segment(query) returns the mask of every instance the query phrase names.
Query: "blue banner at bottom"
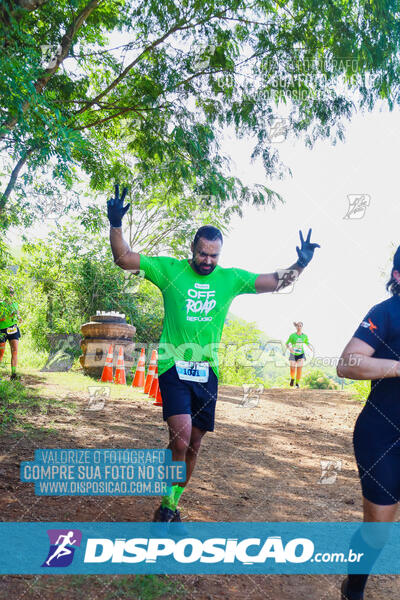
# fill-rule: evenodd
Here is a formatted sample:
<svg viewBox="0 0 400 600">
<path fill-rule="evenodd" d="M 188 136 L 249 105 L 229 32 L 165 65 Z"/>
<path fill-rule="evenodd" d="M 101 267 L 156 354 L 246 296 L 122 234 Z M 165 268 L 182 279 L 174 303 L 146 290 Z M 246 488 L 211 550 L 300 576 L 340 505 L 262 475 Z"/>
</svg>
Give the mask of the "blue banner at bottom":
<svg viewBox="0 0 400 600">
<path fill-rule="evenodd" d="M 331 574 L 364 573 L 400 574 L 400 523 L 357 523 L 321 522 L 315 523 L 283 522 L 158 523 L 106 522 L 2 522 L 0 526 L 0 574 L 281 574 Z"/>
</svg>

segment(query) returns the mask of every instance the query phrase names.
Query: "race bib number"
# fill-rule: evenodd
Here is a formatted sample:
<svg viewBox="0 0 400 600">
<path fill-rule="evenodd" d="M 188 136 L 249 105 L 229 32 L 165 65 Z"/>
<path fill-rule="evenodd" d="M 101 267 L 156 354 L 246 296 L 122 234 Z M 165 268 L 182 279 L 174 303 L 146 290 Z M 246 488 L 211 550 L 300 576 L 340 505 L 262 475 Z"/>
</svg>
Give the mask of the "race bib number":
<svg viewBox="0 0 400 600">
<path fill-rule="evenodd" d="M 177 361 L 176 364 L 177 373 L 180 380 L 192 381 L 201 383 L 203 382 L 207 382 L 209 377 L 209 363 L 205 362 L 181 361 Z"/>
<path fill-rule="evenodd" d="M 8 327 L 7 330 L 7 334 L 11 335 L 12 334 L 17 333 L 17 325 L 13 325 L 15 326 Z"/>
</svg>

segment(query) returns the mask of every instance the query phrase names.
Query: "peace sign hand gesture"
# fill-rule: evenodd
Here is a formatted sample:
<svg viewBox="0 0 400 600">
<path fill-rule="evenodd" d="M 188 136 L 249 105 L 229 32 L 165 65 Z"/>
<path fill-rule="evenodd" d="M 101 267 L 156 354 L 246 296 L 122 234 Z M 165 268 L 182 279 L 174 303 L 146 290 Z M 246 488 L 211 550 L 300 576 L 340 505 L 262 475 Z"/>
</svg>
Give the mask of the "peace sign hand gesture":
<svg viewBox="0 0 400 600">
<path fill-rule="evenodd" d="M 124 187 L 122 193 L 121 197 L 119 197 L 119 184 L 115 184 L 115 197 L 107 201 L 107 212 L 108 218 L 112 227 L 122 227 L 122 219 L 128 210 L 131 204 L 128 204 L 124 207 L 123 205 L 125 197 L 128 191 L 128 187 Z"/>
<path fill-rule="evenodd" d="M 301 230 L 299 232 L 301 244 L 301 249 L 297 245 L 296 249 L 298 256 L 297 262 L 301 268 L 306 267 L 313 257 L 313 254 L 316 247 L 320 248 L 320 245 L 316 243 L 311 243 L 310 240 L 312 230 L 310 227 L 307 237 L 306 241 L 304 241 L 303 236 Z"/>
</svg>

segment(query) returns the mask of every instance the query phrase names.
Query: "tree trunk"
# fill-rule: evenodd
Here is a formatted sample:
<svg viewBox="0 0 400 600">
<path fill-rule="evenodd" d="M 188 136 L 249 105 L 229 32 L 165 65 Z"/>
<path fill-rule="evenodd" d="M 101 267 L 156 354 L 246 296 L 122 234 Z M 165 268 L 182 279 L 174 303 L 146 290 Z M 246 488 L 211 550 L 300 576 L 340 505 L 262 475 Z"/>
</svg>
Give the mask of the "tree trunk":
<svg viewBox="0 0 400 600">
<path fill-rule="evenodd" d="M 3 212 L 8 199 L 14 187 L 20 171 L 26 162 L 29 156 L 33 152 L 34 148 L 30 148 L 18 161 L 11 174 L 9 182 L 6 189 L 4 193 L 0 199 L 0 215 L 2 211 Z"/>
</svg>

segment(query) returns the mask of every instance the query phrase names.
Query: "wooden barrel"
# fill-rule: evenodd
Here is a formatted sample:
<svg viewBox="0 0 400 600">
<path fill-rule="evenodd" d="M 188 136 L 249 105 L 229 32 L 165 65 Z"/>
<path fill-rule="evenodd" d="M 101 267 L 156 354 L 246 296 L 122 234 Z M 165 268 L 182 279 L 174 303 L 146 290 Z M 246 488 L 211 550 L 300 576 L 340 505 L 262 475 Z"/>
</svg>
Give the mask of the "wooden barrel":
<svg viewBox="0 0 400 600">
<path fill-rule="evenodd" d="M 101 323 L 97 322 L 89 322 L 81 325 L 81 331 L 84 338 L 110 339 L 115 340 L 128 339 L 132 340 L 136 332 L 136 327 L 126 323 L 105 322 Z"/>
<path fill-rule="evenodd" d="M 120 315 L 104 314 L 91 316 L 91 321 L 81 326 L 81 331 L 84 338 L 80 344 L 82 351 L 80 362 L 85 372 L 94 377 L 99 378 L 102 372 L 110 345 L 111 343 L 113 347 L 113 363 L 115 368 L 120 347 L 124 349 L 124 356 L 125 368 L 132 369 L 134 365 L 134 352 L 135 346 L 133 339 L 136 332 L 136 328 L 126 322 L 124 315 Z"/>
<path fill-rule="evenodd" d="M 104 315 L 95 315 L 91 316 L 91 322 L 108 323 L 112 322 L 119 323 L 126 323 L 126 320 L 124 315 L 118 316 L 120 315 L 116 315 L 106 314 Z"/>
</svg>

